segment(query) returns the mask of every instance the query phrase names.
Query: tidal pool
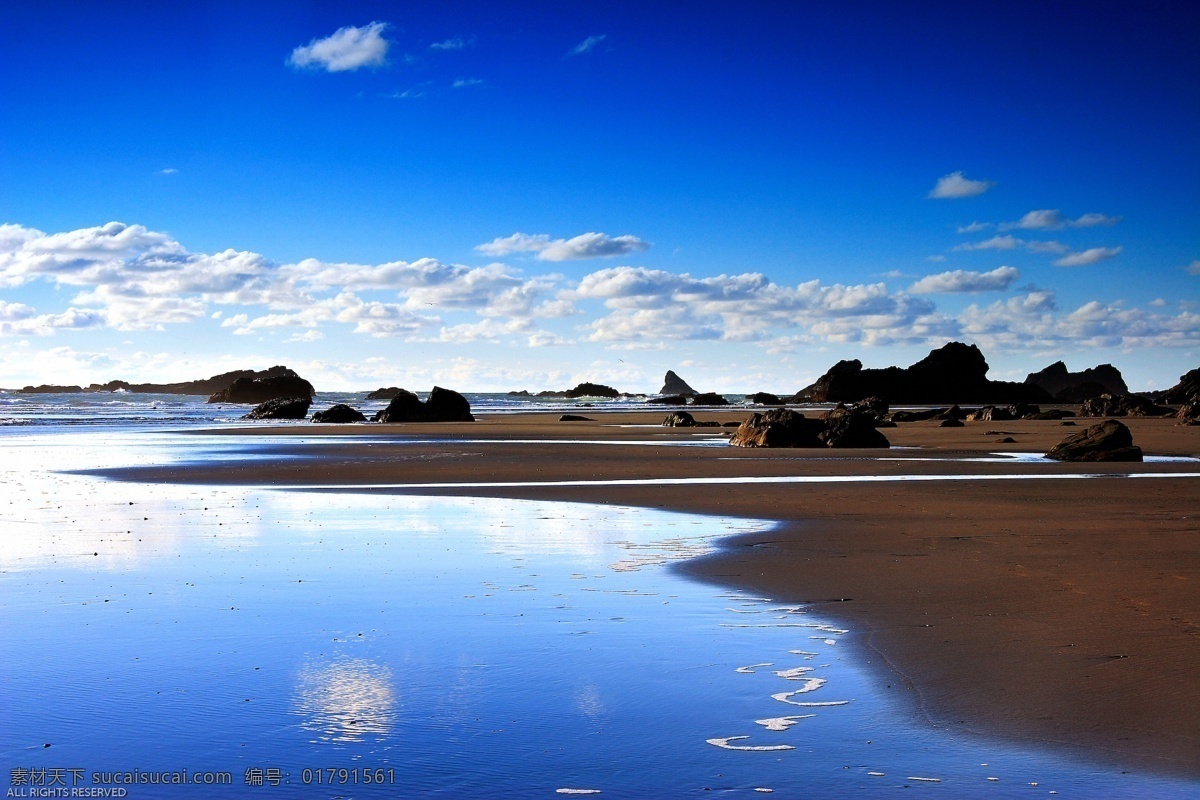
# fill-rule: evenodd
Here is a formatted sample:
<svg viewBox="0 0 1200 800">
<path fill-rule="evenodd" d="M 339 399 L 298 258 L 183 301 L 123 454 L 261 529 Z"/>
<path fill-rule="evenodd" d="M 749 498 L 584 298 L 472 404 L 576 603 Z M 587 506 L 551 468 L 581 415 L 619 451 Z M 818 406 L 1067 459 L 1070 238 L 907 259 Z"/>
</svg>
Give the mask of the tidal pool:
<svg viewBox="0 0 1200 800">
<path fill-rule="evenodd" d="M 0 577 L 5 645 L 0 662 L 0 747 L 12 789 L 57 775 L 67 788 L 124 787 L 128 797 L 543 797 L 589 793 L 615 797 L 749 797 L 773 791 L 780 798 L 859 795 L 1184 797 L 1195 794 L 1195 784 L 1106 768 L 931 728 L 913 714 L 899 687 L 868 666 L 859 633 L 801 607 L 682 579 L 669 564 L 711 551 L 724 536 L 769 528 L 771 521 L 696 516 L 625 507 L 492 499 L 118 483 L 48 469 L 150 461 L 186 444 L 159 433 L 141 450 L 118 438 L 6 439 L 0 497 Z M 229 785 L 147 783 L 186 770 L 188 779 L 229 779 Z"/>
</svg>

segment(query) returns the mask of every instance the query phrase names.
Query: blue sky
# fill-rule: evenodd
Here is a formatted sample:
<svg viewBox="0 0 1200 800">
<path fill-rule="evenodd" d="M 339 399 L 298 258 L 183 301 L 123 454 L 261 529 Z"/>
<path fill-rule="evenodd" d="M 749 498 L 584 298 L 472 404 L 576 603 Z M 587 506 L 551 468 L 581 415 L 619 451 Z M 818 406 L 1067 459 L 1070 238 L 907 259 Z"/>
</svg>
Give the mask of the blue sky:
<svg viewBox="0 0 1200 800">
<path fill-rule="evenodd" d="M 1168 385 L 1200 359 L 1200 13 L 1189 3 L 1142 3 L 1119 10 L 1088 3 L 968 5 L 698 3 L 206 3 L 184 4 L 8 2 L 0 14 L 0 384 L 187 379 L 239 367 L 290 364 L 324 390 L 442 384 L 465 390 L 547 389 L 595 379 L 625 390 L 656 390 L 668 368 L 705 390 L 795 392 L 840 358 L 858 357 L 871 366 L 910 363 L 951 338 L 980 344 L 998 378 L 1016 379 L 1059 358 L 1075 369 L 1112 361 L 1136 389 Z"/>
</svg>

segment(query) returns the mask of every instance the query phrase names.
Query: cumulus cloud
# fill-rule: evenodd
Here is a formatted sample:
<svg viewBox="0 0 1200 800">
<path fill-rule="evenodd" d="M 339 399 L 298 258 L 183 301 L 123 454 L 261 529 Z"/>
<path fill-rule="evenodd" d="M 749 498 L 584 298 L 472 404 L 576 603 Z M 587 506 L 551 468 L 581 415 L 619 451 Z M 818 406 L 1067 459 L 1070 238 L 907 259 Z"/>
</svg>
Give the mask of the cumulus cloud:
<svg viewBox="0 0 1200 800">
<path fill-rule="evenodd" d="M 1094 264 L 1114 257 L 1122 252 L 1123 248 L 1118 246 L 1109 248 L 1103 247 L 1092 248 L 1065 256 L 1054 262 L 1056 266 L 1067 267 L 1085 266 Z"/>
<path fill-rule="evenodd" d="M 961 234 L 966 233 L 974 233 L 983 231 L 994 227 L 994 223 L 986 222 L 973 221 L 971 224 L 957 227 L 957 232 Z"/>
<path fill-rule="evenodd" d="M 530 235 L 518 232 L 506 237 L 499 237 L 490 242 L 479 245 L 475 248 L 479 252 L 498 257 L 518 253 L 535 253 L 538 260 L 558 262 L 620 256 L 645 251 L 650 247 L 650 243 L 631 235 L 611 237 L 604 233 L 590 232 L 567 239 L 552 240 L 547 234 Z"/>
<path fill-rule="evenodd" d="M 459 78 L 453 81 L 452 88 L 464 88 L 477 87 L 486 85 L 486 81 L 482 79 L 470 77 L 471 78 Z"/>
<path fill-rule="evenodd" d="M 165 168 L 158 171 L 157 175 L 158 174 L 166 176 L 178 174 L 179 170 L 175 168 Z"/>
<path fill-rule="evenodd" d="M 1007 234 L 994 236 L 984 241 L 969 243 L 964 243 L 955 247 L 954 250 L 959 251 L 998 250 L 1012 250 L 1026 243 L 1025 241 Z"/>
<path fill-rule="evenodd" d="M 988 272 L 976 272 L 960 270 L 949 271 L 923 277 L 910 287 L 909 291 L 915 294 L 942 293 L 970 293 L 1007 290 L 1020 276 L 1018 269 L 1008 266 L 1003 266 Z"/>
<path fill-rule="evenodd" d="M 330 36 L 313 40 L 308 44 L 295 48 L 286 62 L 295 68 L 319 69 L 328 72 L 354 71 L 363 67 L 377 67 L 385 64 L 390 42 L 382 36 L 388 24 L 377 21 L 361 27 L 347 26 L 339 29 Z"/>
<path fill-rule="evenodd" d="M 1017 229 L 1040 230 L 1062 229 L 1068 227 L 1081 228 L 1101 226 L 1111 226 L 1117 224 L 1122 218 L 1118 216 L 1112 217 L 1099 213 L 1086 213 L 1076 219 L 1072 220 L 1057 209 L 1032 210 L 1014 222 L 1000 224 L 1001 229 Z"/>
<path fill-rule="evenodd" d="M 930 199 L 958 199 L 979 196 L 995 185 L 993 181 L 967 179 L 962 171 L 957 171 L 941 177 L 927 196 Z"/>
<path fill-rule="evenodd" d="M 588 36 L 587 38 L 578 44 L 569 51 L 567 55 L 580 55 L 592 52 L 599 44 L 607 38 L 606 34 Z"/>
<path fill-rule="evenodd" d="M 1200 275 L 1200 259 L 1194 260 L 1185 268 L 1186 272 L 1190 275 Z"/>
</svg>

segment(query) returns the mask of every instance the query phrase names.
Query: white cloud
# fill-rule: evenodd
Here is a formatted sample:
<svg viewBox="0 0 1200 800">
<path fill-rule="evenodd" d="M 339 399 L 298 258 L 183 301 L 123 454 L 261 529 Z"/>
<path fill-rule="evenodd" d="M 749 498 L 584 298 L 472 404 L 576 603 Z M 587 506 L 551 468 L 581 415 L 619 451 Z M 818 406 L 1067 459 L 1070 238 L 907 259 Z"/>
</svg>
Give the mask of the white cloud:
<svg viewBox="0 0 1200 800">
<path fill-rule="evenodd" d="M 567 55 L 581 55 L 591 52 L 603 41 L 607 38 L 607 34 L 601 34 L 588 37 L 570 50 Z"/>
<path fill-rule="evenodd" d="M 158 174 L 168 176 L 166 175 L 171 175 L 178 174 L 179 170 L 175 168 L 163 168 L 165 169 L 159 170 Z"/>
<path fill-rule="evenodd" d="M 994 224 L 989 222 L 984 222 L 974 221 L 967 225 L 958 227 L 957 232 L 961 234 L 968 233 L 974 233 L 983 231 L 994 227 Z"/>
<path fill-rule="evenodd" d="M 950 271 L 923 277 L 910 287 L 909 291 L 915 294 L 940 293 L 969 293 L 1007 290 L 1020 276 L 1018 269 L 1008 266 L 1003 266 L 991 271 L 982 273 L 960 270 Z"/>
<path fill-rule="evenodd" d="M 72 307 L 61 313 L 34 315 L 28 314 L 33 310 L 20 304 L 4 304 L 0 309 L 0 336 L 49 336 L 60 330 L 78 330 L 102 327 L 106 321 L 105 316 L 97 311 Z"/>
<path fill-rule="evenodd" d="M 1048 241 L 1030 241 L 1026 243 L 1026 247 L 1029 252 L 1044 254 L 1061 254 L 1069 251 L 1069 246 L 1057 241 L 1050 240 Z"/>
<path fill-rule="evenodd" d="M 388 24 L 376 21 L 362 27 L 348 26 L 339 29 L 328 37 L 312 40 L 309 44 L 295 48 L 286 63 L 296 68 L 322 69 L 328 72 L 352 71 L 366 66 L 377 67 L 385 64 L 390 42 L 382 36 Z"/>
<path fill-rule="evenodd" d="M 611 237 L 604 233 L 590 232 L 567 239 L 551 240 L 547 234 L 531 235 L 519 232 L 507 237 L 499 237 L 490 242 L 479 245 L 475 248 L 479 252 L 498 257 L 516 253 L 536 253 L 539 260 L 558 262 L 619 256 L 645 251 L 650 247 L 650 243 L 631 235 Z"/>
<path fill-rule="evenodd" d="M 1091 265 L 1114 257 L 1122 252 L 1123 248 L 1118 246 L 1110 248 L 1102 247 L 1096 247 L 1068 255 L 1054 262 L 1056 266 L 1070 267 Z"/>
<path fill-rule="evenodd" d="M 1079 228 L 1116 225 L 1122 217 L 1112 217 L 1099 213 L 1087 213 L 1074 220 L 1070 219 L 1057 209 L 1042 209 L 1028 212 L 1020 219 L 1015 222 L 1003 223 L 999 226 L 1002 230 L 1012 229 L 1047 230 L 1071 227 Z"/>
<path fill-rule="evenodd" d="M 486 85 L 486 81 L 482 79 L 470 77 L 472 78 L 459 78 L 452 82 L 452 88 L 465 88 L 482 86 Z"/>
<path fill-rule="evenodd" d="M 979 196 L 995 185 L 993 181 L 967 179 L 962 171 L 957 171 L 941 177 L 927 196 L 930 199 L 958 199 Z"/>
<path fill-rule="evenodd" d="M 284 340 L 285 343 L 307 343 L 321 340 L 325 338 L 324 333 L 317 329 L 310 329 L 300 333 L 296 333 Z"/>
<path fill-rule="evenodd" d="M 1011 250 L 1025 244 L 1024 240 L 1006 234 L 1004 235 L 998 235 L 982 241 L 973 243 L 964 243 L 952 248 L 957 251 L 1000 250 Z"/>
<path fill-rule="evenodd" d="M 1200 259 L 1192 261 L 1185 269 L 1189 275 L 1200 275 Z"/>
<path fill-rule="evenodd" d="M 429 49 L 437 51 L 456 51 L 465 49 L 467 46 L 474 43 L 474 37 L 468 37 L 456 36 L 441 42 L 437 42 L 430 45 Z"/>
</svg>

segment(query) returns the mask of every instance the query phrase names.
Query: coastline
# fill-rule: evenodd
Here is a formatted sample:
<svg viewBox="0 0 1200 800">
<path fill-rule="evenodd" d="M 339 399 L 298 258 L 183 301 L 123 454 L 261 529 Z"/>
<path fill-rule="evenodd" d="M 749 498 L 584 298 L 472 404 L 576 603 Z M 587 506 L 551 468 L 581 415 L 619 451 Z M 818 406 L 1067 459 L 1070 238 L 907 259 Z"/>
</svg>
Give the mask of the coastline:
<svg viewBox="0 0 1200 800">
<path fill-rule="evenodd" d="M 912 687 L 900 698 L 940 728 L 994 735 L 1102 761 L 1195 778 L 1200 775 L 1200 725 L 1191 711 L 1200 704 L 1200 547 L 1200 496 L 1194 478 L 1075 480 L 797 484 L 582 486 L 455 487 L 463 482 L 516 482 L 792 475 L 1039 474 L 1196 471 L 1198 464 L 1084 465 L 959 460 L 996 452 L 1040 452 L 1074 430 L 1051 422 L 968 423 L 965 428 L 941 429 L 934 423 L 911 423 L 885 432 L 895 445 L 920 451 L 748 450 L 718 447 L 650 447 L 635 442 L 680 439 L 690 442 L 719 430 L 654 428 L 663 413 L 597 414 L 597 422 L 561 423 L 548 414 L 490 415 L 474 425 L 272 426 L 212 431 L 251 444 L 273 437 L 255 461 L 158 466 L 105 473 L 147 481 L 273 485 L 328 485 L 370 483 L 445 483 L 420 492 L 608 503 L 780 520 L 775 530 L 729 540 L 721 551 L 678 567 L 691 577 L 811 604 L 863 634 L 880 675 L 904 676 L 893 685 Z M 1175 426 L 1172 420 L 1126 419 L 1148 455 L 1200 455 L 1200 428 Z M 744 409 L 697 413 L 697 419 L 741 420 Z M 997 445 L 989 430 L 1015 436 L 1017 444 Z"/>
</svg>

